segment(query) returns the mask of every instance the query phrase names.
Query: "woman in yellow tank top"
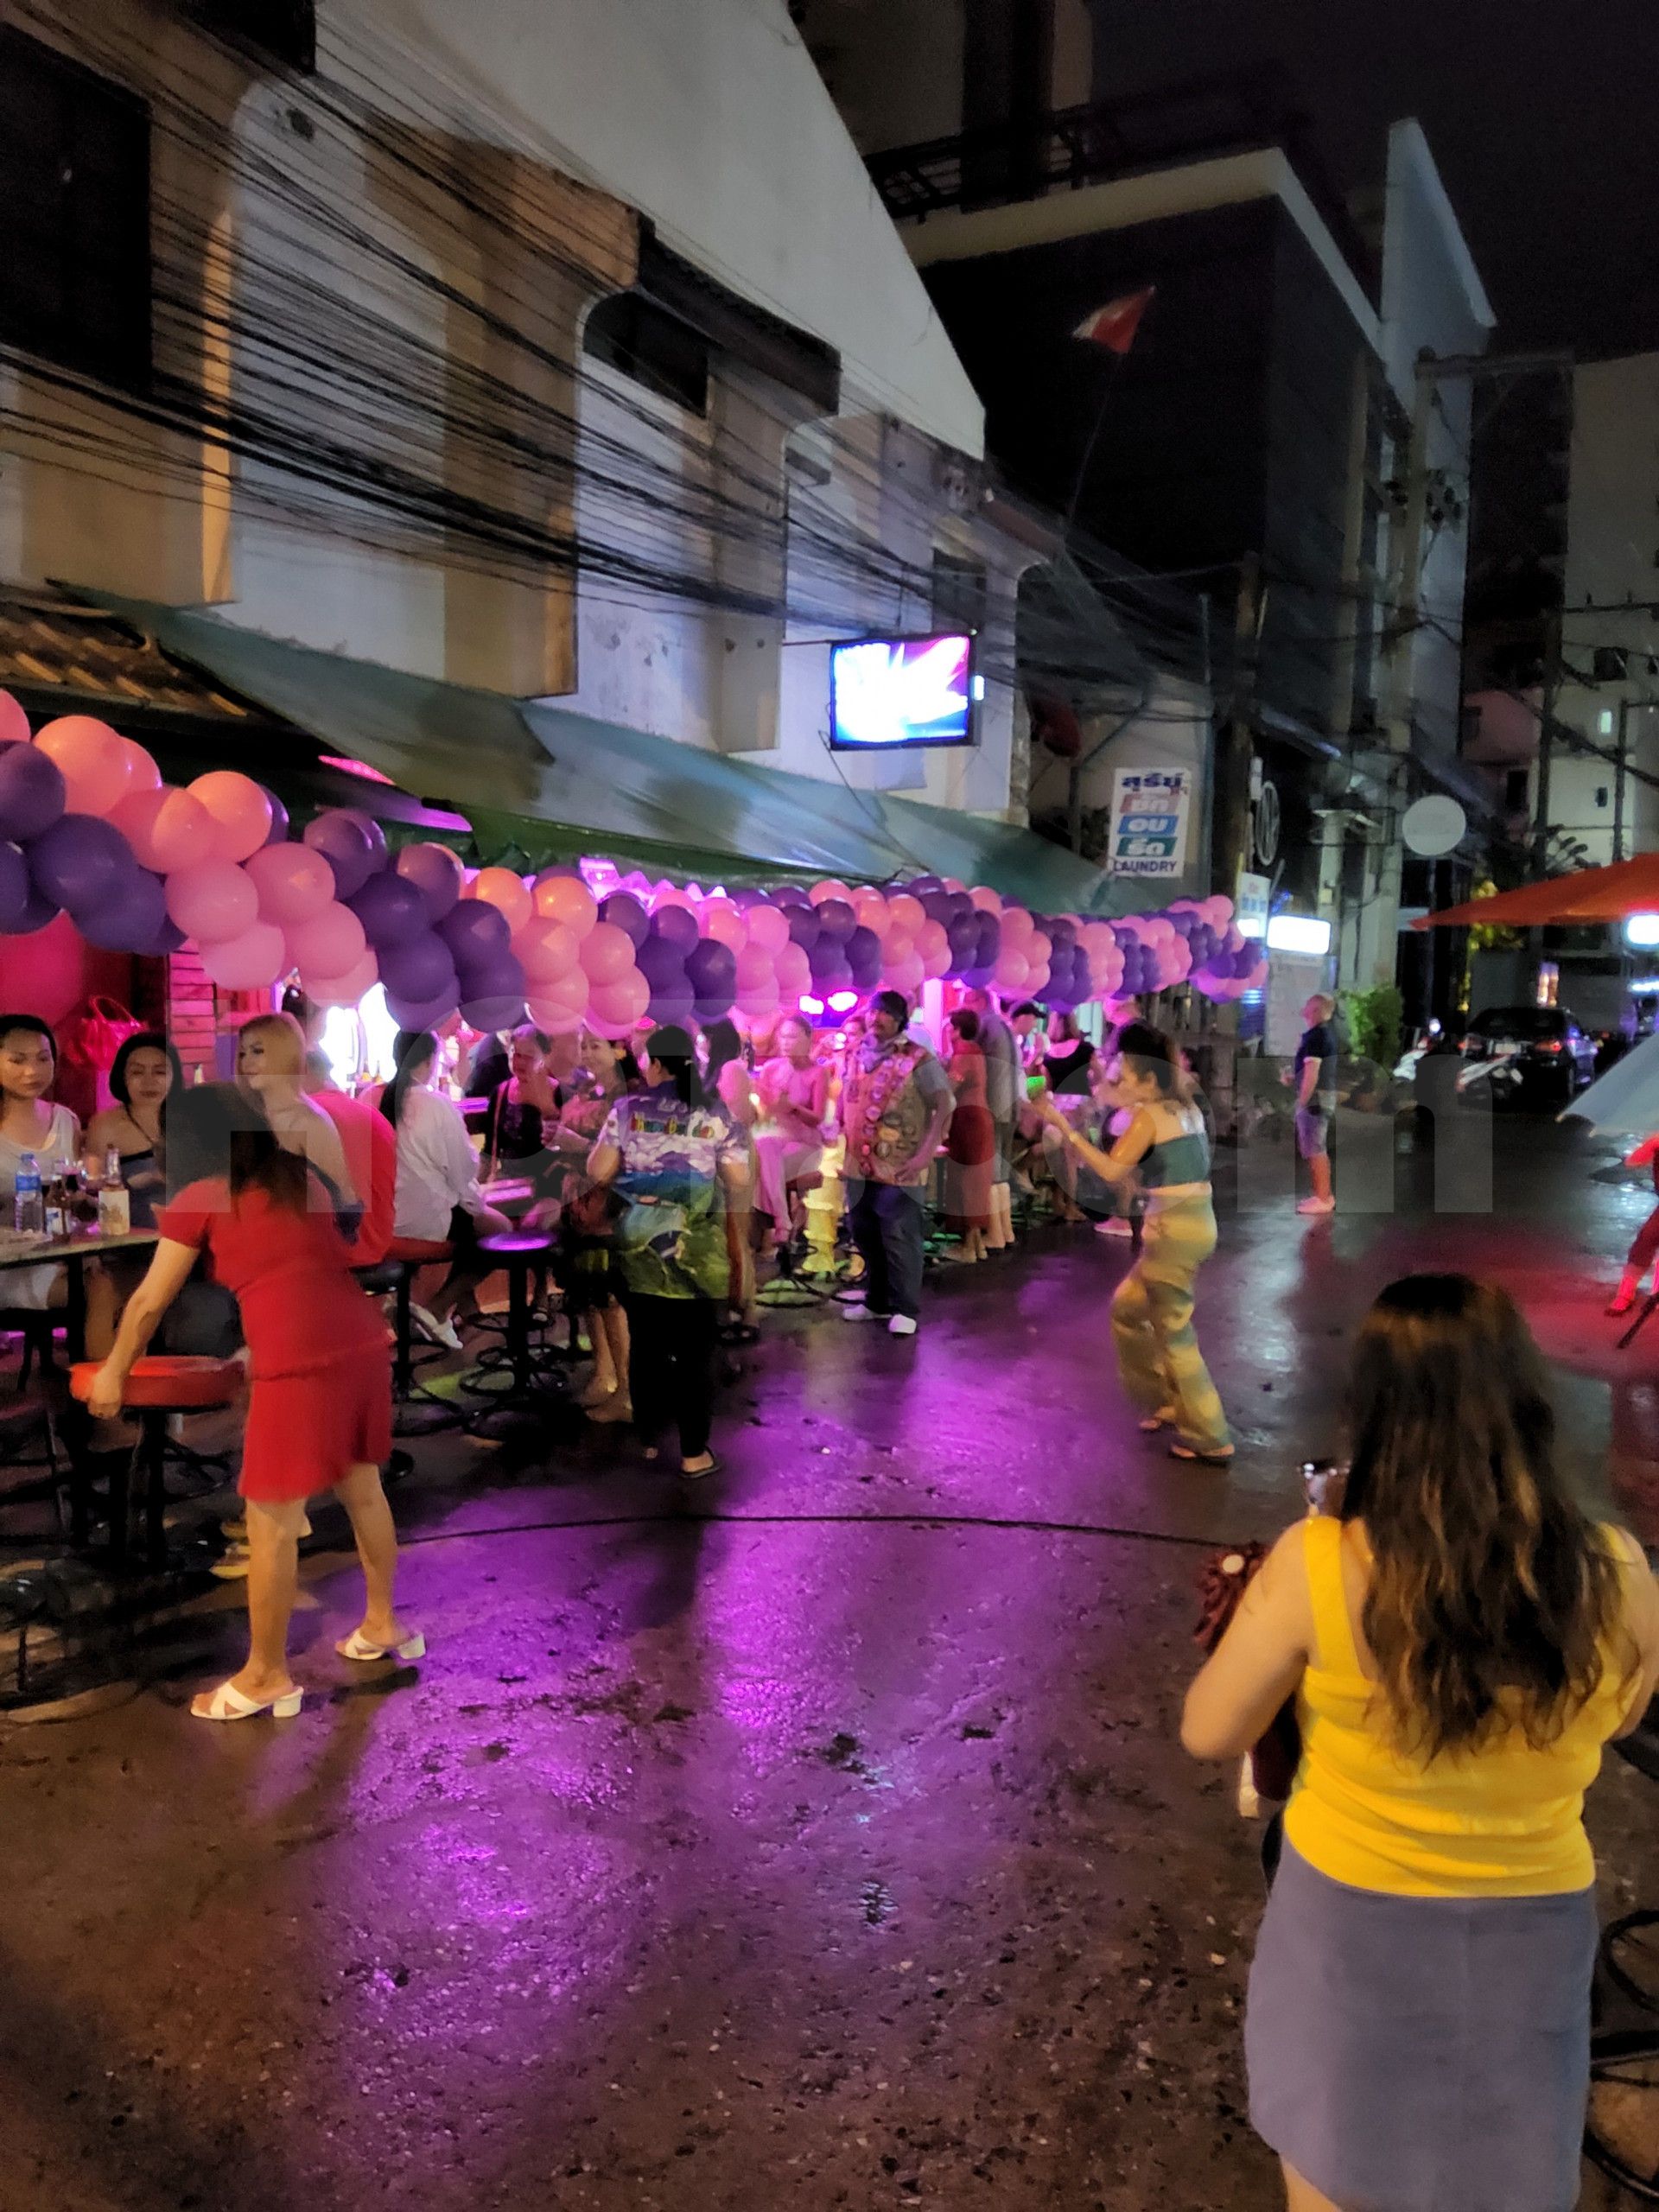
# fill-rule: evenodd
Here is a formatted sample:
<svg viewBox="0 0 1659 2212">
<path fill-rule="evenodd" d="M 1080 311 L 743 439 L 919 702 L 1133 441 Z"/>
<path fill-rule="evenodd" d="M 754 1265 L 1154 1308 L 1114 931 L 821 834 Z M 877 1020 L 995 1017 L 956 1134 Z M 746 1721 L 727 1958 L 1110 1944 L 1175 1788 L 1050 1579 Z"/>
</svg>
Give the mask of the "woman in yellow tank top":
<svg viewBox="0 0 1659 2212">
<path fill-rule="evenodd" d="M 1253 2124 L 1283 2160 L 1291 2212 L 1569 2212 L 1578 2200 L 1597 1922 L 1582 1799 L 1609 1739 L 1637 1726 L 1659 1680 L 1659 1589 L 1632 1537 L 1589 1522 L 1569 1497 L 1553 1464 L 1554 1417 L 1537 1351 L 1506 1294 L 1459 1275 L 1421 1276 L 1394 1284 L 1362 1327 L 1349 1394 L 1353 1459 L 1339 1517 L 1301 1522 L 1280 1541 L 1187 1699 L 1182 1740 L 1198 1758 L 1231 1760 L 1255 1743 L 1287 1697 L 1296 1697 L 1304 1754 L 1285 1822 L 1285 1847 L 1253 1965 L 1245 2032 Z"/>
</svg>

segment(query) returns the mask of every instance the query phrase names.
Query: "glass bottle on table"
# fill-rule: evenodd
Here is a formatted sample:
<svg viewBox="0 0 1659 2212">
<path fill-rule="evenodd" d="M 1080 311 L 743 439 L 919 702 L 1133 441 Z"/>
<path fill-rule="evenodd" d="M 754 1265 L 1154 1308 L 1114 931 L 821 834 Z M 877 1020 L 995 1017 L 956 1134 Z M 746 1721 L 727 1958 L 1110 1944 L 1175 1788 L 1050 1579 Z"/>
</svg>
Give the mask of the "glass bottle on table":
<svg viewBox="0 0 1659 2212">
<path fill-rule="evenodd" d="M 66 1199 L 67 1162 L 54 1159 L 45 1164 L 42 1177 L 43 1231 L 49 1240 L 60 1240 L 69 1233 L 71 1224 Z"/>
<path fill-rule="evenodd" d="M 99 1181 L 97 1197 L 97 1224 L 99 1236 L 105 1237 L 124 1236 L 130 1232 L 130 1195 L 121 1173 L 118 1148 L 111 1146 L 106 1153 L 104 1169 Z"/>
</svg>

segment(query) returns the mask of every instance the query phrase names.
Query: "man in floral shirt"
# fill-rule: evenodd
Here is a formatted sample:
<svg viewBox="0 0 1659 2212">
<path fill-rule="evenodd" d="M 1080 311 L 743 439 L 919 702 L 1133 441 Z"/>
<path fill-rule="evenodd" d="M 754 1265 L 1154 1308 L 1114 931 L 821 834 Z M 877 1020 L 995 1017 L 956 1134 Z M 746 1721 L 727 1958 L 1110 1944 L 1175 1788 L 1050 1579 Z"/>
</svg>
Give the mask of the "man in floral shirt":
<svg viewBox="0 0 1659 2212">
<path fill-rule="evenodd" d="M 917 1330 L 923 1271 L 925 1189 L 938 1147 L 952 1113 L 953 1096 L 949 1078 L 932 1052 L 905 1033 L 909 1008 L 901 993 L 880 992 L 871 1004 L 869 1034 L 849 1067 L 842 1102 L 849 1224 L 865 1267 L 866 1302 L 843 1308 L 846 1319 L 883 1321 L 893 1336 L 912 1337 Z"/>
</svg>

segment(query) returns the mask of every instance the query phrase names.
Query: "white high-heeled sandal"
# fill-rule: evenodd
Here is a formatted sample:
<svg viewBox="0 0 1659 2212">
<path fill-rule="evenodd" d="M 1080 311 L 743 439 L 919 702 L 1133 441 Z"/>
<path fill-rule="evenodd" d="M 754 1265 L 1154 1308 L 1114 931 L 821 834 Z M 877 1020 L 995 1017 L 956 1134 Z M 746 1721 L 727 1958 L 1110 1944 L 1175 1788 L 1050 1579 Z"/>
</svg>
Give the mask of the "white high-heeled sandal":
<svg viewBox="0 0 1659 2212">
<path fill-rule="evenodd" d="M 363 1637 L 359 1630 L 354 1630 L 349 1637 L 336 1643 L 335 1649 L 341 1657 L 359 1663 L 370 1663 L 394 1656 L 407 1662 L 425 1657 L 427 1647 L 423 1634 L 417 1631 L 397 1645 L 378 1645 Z"/>
<path fill-rule="evenodd" d="M 205 1708 L 199 1708 L 194 1700 L 190 1708 L 191 1717 L 213 1722 L 231 1722 L 250 1719 L 269 1711 L 273 1718 L 287 1719 L 297 1715 L 302 1708 L 303 1692 L 298 1686 L 267 1700 L 251 1700 L 236 1688 L 228 1678 L 213 1690 Z"/>
</svg>

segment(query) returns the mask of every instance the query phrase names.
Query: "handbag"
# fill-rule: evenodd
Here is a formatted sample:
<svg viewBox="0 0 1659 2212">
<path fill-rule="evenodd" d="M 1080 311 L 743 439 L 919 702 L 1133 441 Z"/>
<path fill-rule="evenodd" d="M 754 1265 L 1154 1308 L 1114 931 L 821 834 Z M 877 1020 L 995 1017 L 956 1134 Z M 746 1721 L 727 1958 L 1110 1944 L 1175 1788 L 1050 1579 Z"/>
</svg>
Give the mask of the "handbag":
<svg viewBox="0 0 1659 2212">
<path fill-rule="evenodd" d="M 114 1103 L 109 1086 L 109 1072 L 118 1051 L 127 1038 L 141 1031 L 145 1025 L 117 1000 L 94 994 L 61 1027 L 60 1036 L 60 1077 L 57 1093 L 84 1122 L 96 1111 L 107 1110 Z"/>
</svg>

